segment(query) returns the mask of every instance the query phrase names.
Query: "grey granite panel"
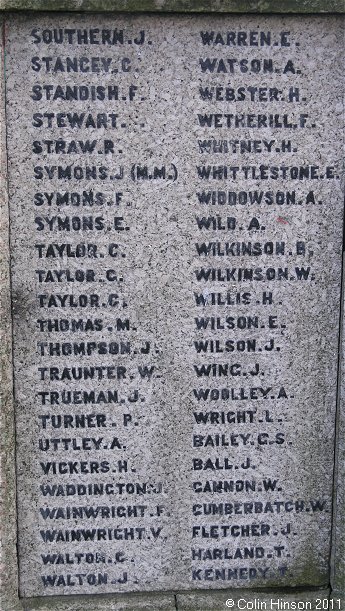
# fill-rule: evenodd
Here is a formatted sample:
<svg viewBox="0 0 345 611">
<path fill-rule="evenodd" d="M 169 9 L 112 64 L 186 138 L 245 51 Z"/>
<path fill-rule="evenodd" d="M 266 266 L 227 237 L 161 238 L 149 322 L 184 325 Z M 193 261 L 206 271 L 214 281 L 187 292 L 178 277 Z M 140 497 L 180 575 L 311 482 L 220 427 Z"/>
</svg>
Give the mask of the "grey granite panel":
<svg viewBox="0 0 345 611">
<path fill-rule="evenodd" d="M 322 590 L 288 592 L 278 591 L 265 592 L 259 591 L 242 591 L 212 592 L 181 594 L 177 595 L 177 605 L 178 611 L 222 611 L 226 609 L 232 609 L 235 611 L 275 611 L 287 611 L 299 609 L 302 610 L 316 611 L 329 604 L 329 589 Z M 335 608 L 339 609 L 336 604 Z"/>
<path fill-rule="evenodd" d="M 22 11 L 55 11 L 100 12 L 133 12 L 212 13 L 273 13 L 284 14 L 295 13 L 299 14 L 328 13 L 345 13 L 344 0 L 267 0 L 263 2 L 259 0 L 125 0 L 0 0 L 0 10 L 7 11 L 11 10 Z"/>
</svg>

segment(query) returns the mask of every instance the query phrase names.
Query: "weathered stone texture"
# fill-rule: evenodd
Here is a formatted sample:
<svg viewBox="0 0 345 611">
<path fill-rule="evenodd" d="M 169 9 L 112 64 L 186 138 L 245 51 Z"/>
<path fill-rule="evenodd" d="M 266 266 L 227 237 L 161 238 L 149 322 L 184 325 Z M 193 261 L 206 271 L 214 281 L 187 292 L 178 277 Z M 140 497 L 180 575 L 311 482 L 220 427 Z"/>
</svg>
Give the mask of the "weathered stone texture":
<svg viewBox="0 0 345 611">
<path fill-rule="evenodd" d="M 159 593 L 161 594 L 148 594 L 142 593 L 136 595 L 98 596 L 78 597 L 72 596 L 64 599 L 52 597 L 43 599 L 33 599 L 25 601 L 25 611 L 176 611 L 175 597 L 171 594 Z"/>
<path fill-rule="evenodd" d="M 334 592 L 334 599 L 342 599 L 342 604 L 345 604 L 345 321 L 344 316 L 345 306 L 344 277 L 343 279 L 343 307 L 341 325 L 341 361 L 339 371 L 339 399 L 337 419 L 337 435 L 335 456 L 334 505 L 333 546 L 331 561 L 332 565 L 331 576 L 331 585 Z M 343 263 L 343 273 L 345 268 Z"/>
<path fill-rule="evenodd" d="M 223 1 L 219 0 L 0 0 L 0 10 L 7 11 L 11 10 L 50 11 L 105 12 L 169 12 L 182 13 L 186 12 L 199 13 L 207 12 L 214 13 L 280 13 L 284 14 L 295 13 L 307 14 L 320 13 L 345 13 L 344 0 L 267 0 L 263 1 L 259 0 L 227 0 Z"/>
<path fill-rule="evenodd" d="M 224 611 L 224 609 L 232 609 L 235 611 L 241 611 L 249 609 L 260 609 L 264 611 L 283 608 L 283 604 L 288 605 L 284 608 L 296 609 L 298 604 L 300 609 L 307 609 L 310 611 L 316 611 L 322 606 L 322 602 L 326 607 L 329 597 L 330 589 L 323 590 L 300 591 L 292 592 L 275 590 L 270 592 L 254 591 L 242 591 L 212 592 L 181 594 L 177 594 L 177 607 L 178 611 L 198 611 L 202 610 L 211 611 Z"/>
<path fill-rule="evenodd" d="M 3 32 L 3 19 L 0 19 L 0 285 L 1 289 L 0 304 L 0 449 L 0 608 L 4 611 L 15 611 L 22 607 L 17 601 L 18 591 L 17 542 L 16 489 L 15 476 L 15 445 L 13 391 L 12 364 L 12 333 L 9 252 L 9 219 L 7 189 L 6 127 L 5 112 L 4 67 Z"/>
<path fill-rule="evenodd" d="M 19 602 L 17 589 L 10 295 L 4 123 L 2 119 L 1 162 L 4 258 L 0 269 L 4 291 L 3 381 L 0 521 L 6 528 L 1 535 L 3 611 L 97 611 L 225 609 L 226 600 L 252 599 L 314 602 L 328 597 L 336 380 L 342 232 L 341 171 L 343 109 L 342 102 L 342 20 L 335 17 L 248 17 L 25 15 L 10 17 L 6 32 L 11 240 L 18 458 L 20 593 L 29 600 Z M 234 49 L 200 43 L 200 30 L 273 30 L 278 43 L 267 48 L 236 48 L 237 57 L 274 62 L 275 70 L 261 75 L 257 62 L 252 73 L 201 70 L 200 57 L 233 57 Z M 254 175 L 202 181 L 196 166 L 316 166 L 319 178 L 308 182 Z M 197 192 L 215 188 L 241 192 L 257 189 L 297 190 L 297 200 L 290 205 L 250 206 L 199 203 Z M 112 28 L 114 24 L 125 32 L 125 42 L 112 48 L 42 42 L 37 33 L 62 28 Z M 48 342 L 110 342 L 117 316 L 130 317 L 130 352 L 96 352 L 70 359 L 70 353 L 48 353 Z M 97 500 L 91 496 L 44 496 L 38 485 L 123 484 L 147 481 L 149 493 L 127 491 L 127 496 Z M 43 540 L 42 530 L 110 527 L 120 532 L 133 526 L 146 532 L 144 538 L 115 539 L 95 544 Z M 277 284 L 271 275 L 258 283 L 214 277 L 211 283 L 196 281 L 199 268 L 208 267 L 287 267 L 286 282 Z M 121 89 L 117 100 L 39 100 L 37 87 L 116 85 Z M 344 449 L 340 442 L 335 510 L 336 517 L 333 586 L 337 597 L 343 589 L 344 562 L 342 470 Z M 279 90 L 277 99 L 202 99 L 199 86 L 240 88 L 248 85 Z M 279 113 L 284 118 L 267 128 L 228 129 L 225 117 L 242 112 Z M 81 210 L 70 203 L 57 205 L 42 192 L 104 190 L 107 198 Z M 65 577 L 76 549 L 95 576 L 104 563 L 114 582 L 70 581 Z M 73 55 L 80 59 L 95 56 L 94 73 L 44 70 L 44 61 Z M 40 319 L 63 320 L 102 317 L 103 328 L 84 331 L 47 330 Z M 95 421 L 81 430 L 53 428 L 52 415 L 86 414 L 106 416 L 95 433 Z M 227 240 L 268 243 L 267 250 L 257 258 L 230 251 L 227 256 L 211 249 Z M 225 480 L 255 482 L 255 489 L 193 493 L 192 481 Z M 111 464 L 83 479 L 83 472 L 54 473 L 41 463 L 66 465 L 65 460 Z M 247 419 L 200 425 L 194 412 L 239 410 L 238 405 L 247 410 Z M 241 378 L 196 377 L 196 366 L 214 365 L 240 363 Z M 115 367 L 109 379 L 68 378 L 72 367 Z M 250 309 L 245 301 L 211 304 L 216 291 L 251 291 Z M 55 122 L 58 113 L 85 113 L 102 118 L 78 127 Z M 225 315 L 247 320 L 249 314 L 260 322 L 246 334 L 240 326 L 230 334 L 224 325 Z M 124 595 L 93 597 L 94 593 L 161 590 L 177 591 L 215 589 L 198 593 Z M 258 151 L 218 150 L 220 143 L 254 139 Z M 108 506 L 140 507 L 138 519 L 116 513 L 111 522 L 106 515 Z M 109 10 L 114 4 L 94 2 L 67 3 L 70 10 Z M 82 173 L 86 164 L 111 168 L 98 182 Z M 321 588 L 304 592 L 273 594 L 258 589 L 297 587 Z M 61 181 L 53 168 L 70 164 L 79 171 Z M 91 401 L 91 393 L 110 390 L 120 399 Z M 64 554 L 68 560 L 51 566 L 41 559 L 47 554 Z M 67 309 L 46 297 L 66 293 L 72 305 Z M 235 356 L 223 349 L 229 339 L 242 342 Z M 236 523 L 232 540 L 220 541 L 218 533 Z M 216 113 L 210 130 L 197 119 L 204 113 Z M 63 576 L 57 587 L 42 579 L 43 572 Z M 296 265 L 311 269 L 308 283 L 297 277 Z M 90 152 L 75 151 L 79 141 L 98 143 Z M 94 218 L 84 233 L 74 226 L 84 216 Z M 201 316 L 214 321 L 215 328 L 194 328 Z M 258 511 L 266 504 L 282 503 L 278 514 Z M 114 314 L 109 312 L 109 291 L 120 301 Z M 282 30 L 292 37 L 292 48 L 280 46 Z M 62 392 L 76 391 L 74 404 L 61 401 Z M 183 10 L 182 4 L 160 3 L 159 10 Z M 189 10 L 205 10 L 209 4 L 182 3 Z M 202 403 L 200 387 L 210 386 L 209 402 Z M 262 289 L 271 292 L 273 307 L 264 305 Z M 19 3 L 3 0 L 2 9 L 24 8 Z M 271 256 L 270 244 L 284 244 L 284 251 Z M 236 577 L 214 578 L 230 568 L 237 570 Z M 153 377 L 142 375 L 140 368 L 149 365 L 155 368 Z M 59 258 L 55 244 L 67 243 L 69 249 Z M 291 87 L 300 89 L 301 98 L 289 100 Z M 96 517 L 86 520 L 90 505 L 99 509 Z M 60 395 L 58 402 L 42 395 L 48 390 Z M 62 148 L 62 140 L 76 142 L 69 152 Z M 341 415 L 337 432 L 341 440 L 345 426 Z M 94 310 L 90 298 L 95 292 L 101 299 Z M 88 308 L 71 302 L 82 297 L 88 300 Z M 240 3 L 213 9 L 241 10 Z M 266 478 L 279 483 L 266 493 Z M 203 307 L 196 306 L 195 293 L 202 293 Z M 146 165 L 150 169 L 139 178 L 134 172 Z M 211 243 L 208 254 L 199 249 L 202 242 Z M 93 256 L 80 255 L 86 242 Z M 213 471 L 198 469 L 210 459 Z M 91 565 L 85 555 L 91 552 L 98 557 Z M 73 219 L 49 225 L 53 217 Z M 118 253 L 118 258 L 110 259 L 110 243 Z M 199 342 L 210 339 L 207 355 Z M 80 389 L 89 395 L 81 408 Z M 261 11 L 272 10 L 272 4 L 260 4 Z M 145 44 L 135 42 L 145 29 Z M 111 63 L 112 71 L 105 70 L 104 57 Z M 113 193 L 121 190 L 123 195 L 118 202 Z M 208 548 L 217 552 L 212 558 L 205 553 Z M 204 139 L 216 147 L 210 152 Z M 39 9 L 38 2 L 25 8 Z"/>
<path fill-rule="evenodd" d="M 342 119 L 342 21 L 336 18 L 143 16 L 47 16 L 13 17 L 7 32 L 7 93 L 17 427 L 21 594 L 27 596 L 200 588 L 326 586 L 329 579 L 332 481 L 341 259 L 342 213 L 339 131 Z M 237 204 L 206 204 L 199 196 L 203 189 L 218 189 L 238 196 Z M 276 203 L 244 204 L 238 194 L 272 189 Z M 101 85 L 118 87 L 115 98 L 86 99 L 78 91 Z M 215 409 L 233 419 L 204 424 L 198 415 Z M 213 493 L 208 481 L 226 478 L 232 491 L 225 494 Z M 80 191 L 102 191 L 102 198 L 76 206 Z M 78 428 L 73 419 L 91 412 L 104 419 Z M 60 91 L 75 85 L 77 99 L 66 99 Z M 99 499 L 94 491 L 102 482 L 112 490 Z M 244 43 L 233 32 L 260 32 Z M 130 328 L 123 334 L 116 317 L 128 317 Z M 115 25 L 120 38 L 110 47 L 108 33 Z M 221 94 L 216 100 L 200 92 L 211 87 Z M 292 201 L 280 199 L 286 190 L 293 193 Z M 209 29 L 223 34 L 209 41 Z M 248 409 L 245 423 L 236 409 Z M 58 200 L 55 194 L 67 191 L 67 200 Z M 72 330 L 76 316 L 83 324 Z M 275 489 L 266 489 L 268 477 Z M 58 493 L 46 491 L 56 484 Z M 122 192 L 119 202 L 112 192 Z"/>
</svg>

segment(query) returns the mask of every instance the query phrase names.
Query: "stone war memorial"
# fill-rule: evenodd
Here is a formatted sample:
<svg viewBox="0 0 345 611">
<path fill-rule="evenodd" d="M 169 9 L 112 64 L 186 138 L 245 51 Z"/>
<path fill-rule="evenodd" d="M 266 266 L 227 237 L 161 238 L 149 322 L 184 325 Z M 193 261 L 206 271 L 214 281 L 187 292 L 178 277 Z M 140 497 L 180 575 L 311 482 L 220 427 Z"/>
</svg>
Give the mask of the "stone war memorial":
<svg viewBox="0 0 345 611">
<path fill-rule="evenodd" d="M 343 290 L 344 128 L 344 3 L 340 0 L 250 0 L 1 0 L 1 136 L 0 141 L 2 378 L 0 476 L 0 611 L 131 611 L 286 610 L 345 611 L 344 478 L 345 455 Z"/>
</svg>

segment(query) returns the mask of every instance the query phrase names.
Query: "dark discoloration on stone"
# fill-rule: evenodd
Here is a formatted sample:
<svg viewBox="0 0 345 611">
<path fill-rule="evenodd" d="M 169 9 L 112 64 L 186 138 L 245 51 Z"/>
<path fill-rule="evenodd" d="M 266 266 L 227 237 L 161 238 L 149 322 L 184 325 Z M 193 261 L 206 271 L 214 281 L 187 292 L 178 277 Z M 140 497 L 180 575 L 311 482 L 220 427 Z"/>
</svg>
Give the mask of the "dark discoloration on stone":
<svg viewBox="0 0 345 611">
<path fill-rule="evenodd" d="M 337 417 L 336 453 L 334 490 L 333 541 L 332 556 L 331 585 L 334 592 L 334 599 L 340 599 L 345 602 L 345 491 L 344 487 L 345 475 L 345 383 L 344 379 L 345 373 L 345 321 L 344 317 L 345 307 L 345 294 L 344 290 L 345 274 L 345 256 L 344 254 L 343 269 L 343 295 L 341 329 L 340 356 L 340 362 L 338 386 L 339 390 Z"/>
<path fill-rule="evenodd" d="M 305 591 L 297 590 L 294 592 L 290 590 L 274 590 L 270 592 L 267 590 L 263 591 L 259 590 L 253 591 L 236 590 L 220 592 L 186 593 L 177 594 L 177 607 L 178 611 L 198 611 L 202 609 L 209 611 L 219 611 L 223 609 L 229 608 L 226 604 L 227 599 L 234 601 L 233 609 L 246 608 L 248 603 L 248 609 L 255 605 L 259 608 L 261 603 L 264 610 L 265 608 L 270 609 L 271 601 L 277 604 L 277 601 L 284 601 L 286 605 L 299 602 L 306 605 L 308 602 L 308 608 L 312 611 L 316 611 L 319 604 L 316 600 L 327 600 L 329 595 L 329 588 Z"/>
</svg>

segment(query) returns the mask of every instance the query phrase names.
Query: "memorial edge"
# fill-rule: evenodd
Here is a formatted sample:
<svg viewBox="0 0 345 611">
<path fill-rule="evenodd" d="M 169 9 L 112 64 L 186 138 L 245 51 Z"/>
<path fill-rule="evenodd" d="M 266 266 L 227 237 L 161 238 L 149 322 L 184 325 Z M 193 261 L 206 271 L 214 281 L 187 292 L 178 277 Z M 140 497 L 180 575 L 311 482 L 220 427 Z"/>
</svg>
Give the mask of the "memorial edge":
<svg viewBox="0 0 345 611">
<path fill-rule="evenodd" d="M 333 526 L 333 535 L 331 561 L 331 579 L 332 595 L 335 599 L 340 598 L 344 607 L 345 603 L 345 319 L 344 315 L 345 311 L 345 244 L 343 244 L 344 251 L 343 258 L 342 301 L 341 307 L 340 336 L 339 352 L 340 356 L 338 387 L 338 400 L 336 426 L 335 462 Z"/>
<path fill-rule="evenodd" d="M 5 25 L 4 16 L 0 20 L 0 244 L 0 288 L 1 292 L 0 307 L 0 360 L 1 364 L 0 413 L 0 611 L 126 611 L 136 610 L 157 611 L 192 611 L 200 608 L 203 597 L 207 597 L 207 611 L 224 608 L 225 599 L 231 596 L 236 599 L 241 595 L 241 591 L 203 592 L 174 593 L 170 592 L 96 596 L 72 596 L 29 599 L 19 599 L 18 592 L 17 537 L 16 512 L 15 457 L 15 434 L 13 388 L 11 297 L 9 251 L 9 222 L 7 182 L 6 128 L 3 36 Z M 244 1 L 179 0 L 41 0 L 0 0 L 0 11 L 13 10 L 49 11 L 124 12 L 175 12 L 294 13 L 345 13 L 345 2 L 337 0 L 328 2 L 324 0 L 288 0 L 284 3 L 271 0 L 248 3 Z M 345 603 L 345 564 L 344 560 L 345 544 L 344 506 L 345 454 L 344 440 L 345 428 L 345 326 L 343 314 L 342 321 L 342 344 L 339 386 L 339 416 L 336 452 L 337 477 L 334 493 L 334 524 L 331 563 L 331 597 L 342 600 L 342 610 Z M 306 591 L 296 590 L 295 596 L 329 598 L 330 590 L 310 590 Z M 290 598 L 294 593 L 293 589 L 285 592 L 276 590 L 262 591 L 262 596 Z M 261 596 L 261 592 L 245 590 L 246 598 Z M 345 307 L 345 294 L 343 281 L 343 311 Z"/>
</svg>

